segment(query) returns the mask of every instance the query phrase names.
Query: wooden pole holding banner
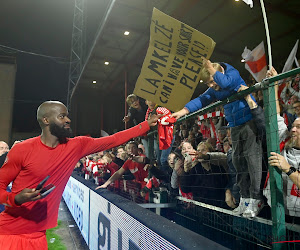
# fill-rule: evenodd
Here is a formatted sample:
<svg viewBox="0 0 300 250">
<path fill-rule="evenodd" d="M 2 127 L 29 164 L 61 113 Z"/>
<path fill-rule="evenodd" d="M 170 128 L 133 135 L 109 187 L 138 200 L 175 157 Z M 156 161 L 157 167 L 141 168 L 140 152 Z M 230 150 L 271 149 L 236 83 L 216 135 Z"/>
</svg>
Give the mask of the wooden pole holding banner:
<svg viewBox="0 0 300 250">
<path fill-rule="evenodd" d="M 269 69 L 273 68 L 272 67 L 272 55 L 271 48 L 270 37 L 268 24 L 267 19 L 265 8 L 263 0 L 260 0 L 261 7 L 262 11 L 263 17 L 265 28 L 267 41 L 268 53 L 269 65 Z"/>
</svg>

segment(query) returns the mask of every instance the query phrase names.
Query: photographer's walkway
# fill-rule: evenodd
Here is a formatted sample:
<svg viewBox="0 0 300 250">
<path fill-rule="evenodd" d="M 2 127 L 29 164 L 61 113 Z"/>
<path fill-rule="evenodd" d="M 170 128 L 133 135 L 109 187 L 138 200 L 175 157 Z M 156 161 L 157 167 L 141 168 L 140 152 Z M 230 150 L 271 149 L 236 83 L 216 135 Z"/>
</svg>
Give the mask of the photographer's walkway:
<svg viewBox="0 0 300 250">
<path fill-rule="evenodd" d="M 89 249 L 84 240 L 77 226 L 77 225 L 67 207 L 63 199 L 62 199 L 60 203 L 58 218 L 58 220 L 61 220 L 61 224 L 60 228 L 54 231 L 54 233 L 60 236 L 63 244 L 66 246 L 67 250 L 87 250 Z"/>
</svg>

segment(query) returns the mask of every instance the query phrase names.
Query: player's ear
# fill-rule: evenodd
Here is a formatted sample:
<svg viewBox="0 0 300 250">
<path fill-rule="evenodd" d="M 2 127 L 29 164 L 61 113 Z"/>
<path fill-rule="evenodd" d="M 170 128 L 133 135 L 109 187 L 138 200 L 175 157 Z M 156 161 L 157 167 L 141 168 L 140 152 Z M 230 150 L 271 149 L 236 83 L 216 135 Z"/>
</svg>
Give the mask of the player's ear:
<svg viewBox="0 0 300 250">
<path fill-rule="evenodd" d="M 42 121 L 44 124 L 45 125 L 49 125 L 49 119 L 47 117 L 43 117 Z"/>
</svg>

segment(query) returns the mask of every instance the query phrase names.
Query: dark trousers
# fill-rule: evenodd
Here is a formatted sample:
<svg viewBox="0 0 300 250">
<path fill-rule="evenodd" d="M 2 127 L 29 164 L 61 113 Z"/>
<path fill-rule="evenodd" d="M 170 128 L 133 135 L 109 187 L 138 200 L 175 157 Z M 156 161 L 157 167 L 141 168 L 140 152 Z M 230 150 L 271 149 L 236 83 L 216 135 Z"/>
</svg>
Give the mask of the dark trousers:
<svg viewBox="0 0 300 250">
<path fill-rule="evenodd" d="M 231 128 L 232 148 L 232 156 L 233 164 L 236 169 L 237 173 L 237 184 L 240 188 L 240 193 L 242 198 L 248 198 L 261 199 L 262 197 L 260 188 L 262 175 L 262 150 L 261 141 L 257 136 L 256 127 L 252 119 L 246 123 L 242 125 Z"/>
</svg>

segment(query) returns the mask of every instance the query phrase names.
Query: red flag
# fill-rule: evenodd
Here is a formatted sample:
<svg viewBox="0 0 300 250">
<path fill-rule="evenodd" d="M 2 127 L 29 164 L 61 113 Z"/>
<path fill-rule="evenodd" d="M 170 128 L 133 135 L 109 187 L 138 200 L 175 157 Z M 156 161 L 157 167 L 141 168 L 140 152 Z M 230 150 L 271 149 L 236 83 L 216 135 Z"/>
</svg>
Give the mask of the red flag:
<svg viewBox="0 0 300 250">
<path fill-rule="evenodd" d="M 251 74 L 257 82 L 259 82 L 266 77 L 267 67 L 267 65 L 265 51 L 263 42 L 261 42 L 258 46 L 251 51 L 245 47 L 244 51 L 242 54 L 242 56 L 245 61 L 245 67 Z"/>
</svg>

